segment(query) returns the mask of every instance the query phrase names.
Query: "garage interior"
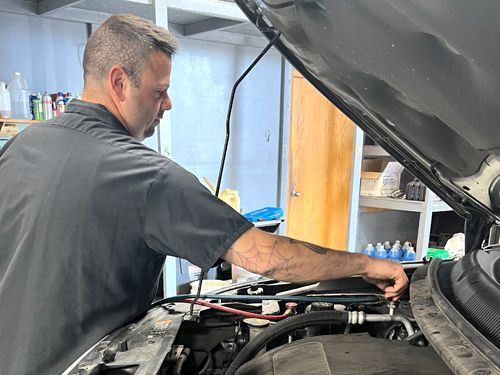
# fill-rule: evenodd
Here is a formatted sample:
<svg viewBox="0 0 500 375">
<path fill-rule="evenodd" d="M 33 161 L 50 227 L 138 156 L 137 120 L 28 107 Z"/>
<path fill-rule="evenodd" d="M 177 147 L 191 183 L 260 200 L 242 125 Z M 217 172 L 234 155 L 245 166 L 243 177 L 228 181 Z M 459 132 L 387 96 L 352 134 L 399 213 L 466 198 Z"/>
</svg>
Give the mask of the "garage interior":
<svg viewBox="0 0 500 375">
<path fill-rule="evenodd" d="M 326 248 L 365 254 L 386 259 L 397 242 L 395 261 L 412 264 L 416 261 L 427 264 L 433 259 L 458 259 L 465 255 L 465 219 L 386 151 L 306 79 L 276 48 L 272 47 L 238 86 L 231 113 L 231 133 L 220 187 L 228 202 L 242 215 L 281 209 L 279 216 L 254 218 L 255 226 L 274 233 L 313 243 Z M 33 97 L 62 93 L 69 98 L 80 98 L 83 88 L 83 54 L 88 38 L 109 15 L 126 13 L 137 15 L 171 31 L 178 40 L 179 49 L 173 58 L 170 94 L 174 108 L 165 114 L 153 136 L 144 140 L 145 145 L 177 163 L 193 174 L 212 192 L 218 181 L 226 134 L 226 123 L 231 94 L 236 81 L 270 42 L 232 0 L 0 0 L 0 81 L 8 85 L 17 71 L 22 74 Z M 284 374 L 275 369 L 289 365 L 290 357 L 301 358 L 301 366 L 288 374 L 329 374 L 331 363 L 339 363 L 339 373 L 351 374 L 349 351 L 373 352 L 377 347 L 354 322 L 342 327 L 337 323 L 329 325 L 298 327 L 306 341 L 297 343 L 291 334 L 280 344 L 296 342 L 283 352 L 276 343 L 265 355 L 261 346 L 253 350 L 258 362 L 240 367 L 237 374 Z M 234 289 L 236 294 L 267 294 L 283 296 L 293 295 L 279 284 L 259 285 L 260 276 L 224 262 L 206 273 L 186 260 L 167 255 L 155 301 L 175 303 L 178 296 L 191 296 L 197 293 L 208 294 L 243 282 L 244 288 Z M 450 370 L 429 347 L 421 330 L 410 327 L 416 320 L 410 316 L 411 325 L 402 335 L 401 328 L 407 322 L 384 321 L 384 340 L 393 337 L 389 349 L 396 353 L 381 364 L 373 353 L 368 355 L 373 365 L 359 370 L 368 373 L 387 373 L 388 363 L 394 367 L 405 357 L 413 368 L 429 360 L 422 370 L 408 373 L 465 373 L 472 368 L 458 364 Z M 218 343 L 219 354 L 178 350 L 177 354 L 160 361 L 166 374 L 224 374 L 214 366 L 223 362 L 220 346 L 233 361 L 240 331 L 234 332 L 234 318 L 221 334 L 196 337 L 196 325 L 185 329 L 198 340 L 216 341 L 227 336 L 235 337 L 229 349 Z M 0 150 L 14 136 L 42 121 L 32 118 L 4 118 L 0 115 Z M 140 370 L 107 367 L 99 366 L 67 374 L 141 374 Z M 176 317 L 165 317 L 155 310 L 147 319 L 173 319 L 169 329 L 185 324 Z M 330 298 L 348 295 L 350 287 L 322 285 L 323 290 L 337 289 Z M 303 313 L 292 298 L 288 309 L 280 302 L 281 311 L 291 315 Z M 265 331 L 257 322 L 247 323 L 251 338 Z M 228 307 L 263 312 L 241 301 L 232 301 Z M 366 321 L 372 336 L 382 335 L 374 327 L 382 321 Z M 411 314 L 411 303 L 402 300 L 398 311 Z M 205 328 L 220 321 L 216 314 L 207 316 Z M 333 333 L 341 333 L 342 340 L 328 345 Z M 320 344 L 312 338 L 314 329 L 323 335 Z M 425 297 L 416 295 L 416 304 L 426 307 Z M 367 299 L 365 315 L 376 315 Z M 449 326 L 447 321 L 436 325 L 435 333 Z M 299 292 L 312 286 L 300 284 L 292 289 Z M 182 365 L 190 355 L 194 362 L 181 370 Z M 181 346 L 193 345 L 196 340 L 187 339 Z M 404 258 L 411 246 L 414 258 Z M 295 2 L 278 1 L 278 8 Z M 415 346 L 404 346 L 403 341 L 411 341 Z M 380 314 L 391 308 L 384 305 Z M 462 350 L 459 345 L 449 350 Z M 114 358 L 121 349 L 110 354 Z M 498 312 L 491 319 L 498 321 Z"/>
</svg>

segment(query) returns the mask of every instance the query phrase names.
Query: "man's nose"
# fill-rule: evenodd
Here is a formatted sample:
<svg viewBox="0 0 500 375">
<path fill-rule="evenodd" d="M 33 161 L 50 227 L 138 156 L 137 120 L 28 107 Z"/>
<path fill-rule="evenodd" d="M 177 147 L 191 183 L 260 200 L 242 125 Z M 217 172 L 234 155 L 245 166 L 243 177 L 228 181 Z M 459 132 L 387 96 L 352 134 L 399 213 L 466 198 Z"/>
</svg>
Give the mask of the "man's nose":
<svg viewBox="0 0 500 375">
<path fill-rule="evenodd" d="M 161 106 L 161 110 L 166 111 L 170 110 L 172 107 L 173 106 L 172 101 L 168 95 L 162 102 Z"/>
</svg>

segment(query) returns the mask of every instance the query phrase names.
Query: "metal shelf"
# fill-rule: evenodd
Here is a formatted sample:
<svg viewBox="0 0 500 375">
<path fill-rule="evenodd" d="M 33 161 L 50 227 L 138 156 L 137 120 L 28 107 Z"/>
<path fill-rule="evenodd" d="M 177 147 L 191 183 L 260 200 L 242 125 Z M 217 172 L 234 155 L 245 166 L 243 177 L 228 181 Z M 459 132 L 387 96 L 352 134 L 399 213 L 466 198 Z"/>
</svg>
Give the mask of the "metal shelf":
<svg viewBox="0 0 500 375">
<path fill-rule="evenodd" d="M 360 206 L 366 207 L 386 209 L 404 211 L 421 213 L 426 210 L 426 202 L 422 201 L 416 201 L 401 199 L 397 199 L 385 197 L 378 197 L 360 196 Z M 452 209 L 444 202 L 439 200 L 435 200 L 432 205 L 432 212 L 436 212 L 451 211 Z"/>
<path fill-rule="evenodd" d="M 277 225 L 281 224 L 284 220 L 282 219 L 278 219 L 276 220 L 258 221 L 253 223 L 255 227 L 265 227 L 270 226 Z"/>
<path fill-rule="evenodd" d="M 393 157 L 386 151 L 381 147 L 377 145 L 364 145 L 363 148 L 363 157 L 366 158 L 374 158 L 381 159 L 379 158 L 388 159 L 393 159 Z"/>
<path fill-rule="evenodd" d="M 40 122 L 40 121 L 28 119 L 23 119 L 5 118 L 0 118 L 0 125 L 7 124 L 35 124 Z"/>
</svg>

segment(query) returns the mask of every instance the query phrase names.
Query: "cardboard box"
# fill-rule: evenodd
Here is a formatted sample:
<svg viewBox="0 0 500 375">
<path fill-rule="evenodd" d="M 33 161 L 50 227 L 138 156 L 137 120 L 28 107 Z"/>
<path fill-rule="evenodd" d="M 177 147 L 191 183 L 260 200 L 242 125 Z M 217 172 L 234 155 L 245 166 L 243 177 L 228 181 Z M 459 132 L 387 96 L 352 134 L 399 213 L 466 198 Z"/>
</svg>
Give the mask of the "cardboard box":
<svg viewBox="0 0 500 375">
<path fill-rule="evenodd" d="M 360 194 L 364 196 L 388 196 L 394 191 L 399 189 L 401 174 L 404 168 L 399 162 L 390 162 L 386 160 L 368 159 L 363 161 L 361 176 L 361 183 Z"/>
</svg>

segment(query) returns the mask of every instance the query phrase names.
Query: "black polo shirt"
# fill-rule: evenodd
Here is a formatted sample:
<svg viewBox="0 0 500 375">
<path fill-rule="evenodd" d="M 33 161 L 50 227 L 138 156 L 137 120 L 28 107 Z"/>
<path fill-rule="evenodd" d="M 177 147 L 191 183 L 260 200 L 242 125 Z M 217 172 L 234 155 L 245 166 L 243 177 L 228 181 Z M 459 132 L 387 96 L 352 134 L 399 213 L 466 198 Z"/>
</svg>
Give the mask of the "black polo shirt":
<svg viewBox="0 0 500 375">
<path fill-rule="evenodd" d="M 106 334 L 148 309 L 156 290 L 165 254 L 185 258 L 206 270 L 252 225 L 227 205 L 216 198 L 191 174 L 172 161 L 134 140 L 115 117 L 103 106 L 74 100 L 63 114 L 48 122 L 31 126 L 8 142 L 0 152 L 0 373 L 4 375 L 39 374 L 58 374 Z"/>
</svg>

